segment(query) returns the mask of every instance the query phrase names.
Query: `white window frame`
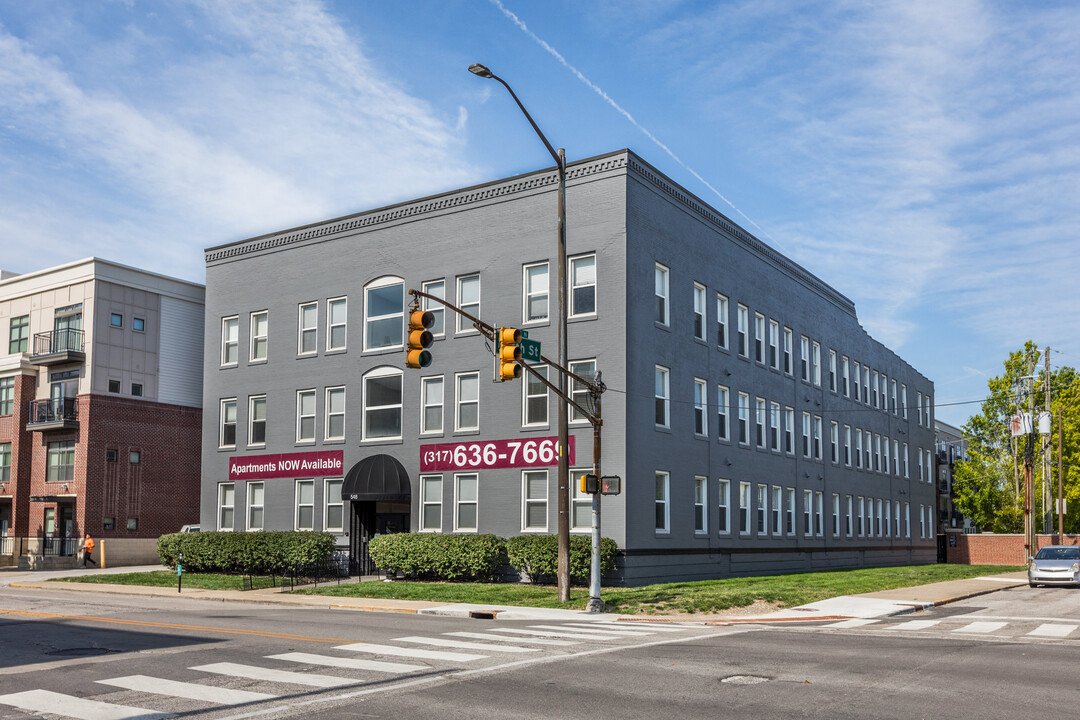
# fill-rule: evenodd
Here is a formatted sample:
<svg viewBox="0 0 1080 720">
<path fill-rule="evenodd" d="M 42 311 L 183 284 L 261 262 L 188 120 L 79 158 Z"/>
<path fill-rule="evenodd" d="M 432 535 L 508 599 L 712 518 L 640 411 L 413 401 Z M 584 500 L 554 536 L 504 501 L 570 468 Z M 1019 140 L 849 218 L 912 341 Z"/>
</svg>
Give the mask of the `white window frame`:
<svg viewBox="0 0 1080 720">
<path fill-rule="evenodd" d="M 820 537 L 824 537 L 823 516 L 823 502 L 824 492 L 820 490 L 814 492 L 815 498 L 815 513 L 814 517 L 815 525 L 815 536 Z"/>
<path fill-rule="evenodd" d="M 656 365 L 654 377 L 654 388 L 656 408 L 662 411 L 663 417 L 661 422 L 656 422 L 656 427 L 667 429 L 670 428 L 670 370 L 664 366 Z M 654 420 L 660 420 L 660 412 L 656 412 Z"/>
<path fill-rule="evenodd" d="M 861 388 L 861 363 L 857 361 L 853 361 L 854 397 L 854 402 L 862 402 L 861 395 L 862 397 Z"/>
<path fill-rule="evenodd" d="M 474 533 L 478 531 L 479 523 L 479 473 L 455 473 L 454 478 L 454 526 L 455 532 L 463 532 Z M 474 506 L 476 519 L 475 526 L 471 527 L 461 525 L 461 508 L 470 505 Z M 475 500 L 463 500 L 461 496 L 461 485 L 463 480 L 472 479 L 475 484 Z"/>
<path fill-rule="evenodd" d="M 327 299 L 326 304 L 327 331 L 326 336 L 326 352 L 347 350 L 348 300 L 346 296 L 341 297 L 331 298 Z M 334 332 L 335 328 L 341 328 L 344 335 L 343 341 L 341 345 L 333 345 Z M 334 322 L 334 309 L 340 306 L 344 307 L 345 318 L 338 322 Z"/>
<path fill-rule="evenodd" d="M 810 339 L 803 334 L 800 338 L 800 377 L 803 382 L 810 383 Z"/>
<path fill-rule="evenodd" d="M 718 347 L 725 349 L 729 349 L 729 301 L 727 297 L 717 292 L 716 298 L 717 302 L 717 337 Z"/>
<path fill-rule="evenodd" d="M 737 306 L 737 354 L 741 357 L 748 358 L 750 350 L 749 343 L 749 312 L 747 306 L 739 304 Z"/>
<path fill-rule="evenodd" d="M 766 364 L 765 350 L 766 336 L 766 317 L 760 313 L 755 313 L 755 336 L 754 340 L 755 358 L 755 362 L 762 364 Z"/>
<path fill-rule="evenodd" d="M 317 396 L 315 388 L 309 388 L 296 391 L 296 413 L 295 440 L 297 444 L 309 444 L 314 443 L 317 436 L 317 430 L 316 426 L 317 420 Z M 303 420 L 310 417 L 311 423 L 311 434 L 309 438 L 302 435 Z M 306 396 L 311 398 L 311 413 L 304 413 L 303 400 Z"/>
<path fill-rule="evenodd" d="M 802 415 L 801 437 L 802 439 L 802 457 L 807 458 L 812 458 L 811 427 L 811 413 L 803 410 Z"/>
<path fill-rule="evenodd" d="M 221 348 L 220 367 L 234 367 L 238 365 L 239 355 L 238 351 L 239 343 L 239 334 L 238 315 L 223 317 L 221 323 Z M 229 360 L 230 350 L 234 359 Z"/>
<path fill-rule="evenodd" d="M 769 447 L 772 452 L 780 452 L 780 404 L 776 402 L 771 402 L 769 409 Z"/>
<path fill-rule="evenodd" d="M 731 481 L 728 479 L 720 478 L 718 481 L 718 535 L 727 536 L 731 535 L 731 510 L 730 501 Z"/>
<path fill-rule="evenodd" d="M 346 407 L 347 395 L 345 386 L 326 387 L 324 397 L 324 440 L 329 441 L 344 440 L 347 434 L 346 423 Z M 341 416 L 341 435 L 331 435 L 332 418 Z M 341 400 L 341 408 L 339 413 L 332 410 L 333 404 L 331 395 L 340 392 Z"/>
<path fill-rule="evenodd" d="M 695 434 L 703 437 L 707 437 L 709 433 L 707 415 L 708 417 L 707 404 L 707 393 L 708 388 L 707 381 L 699 378 L 694 378 L 694 408 Z"/>
<path fill-rule="evenodd" d="M 596 362 L 595 358 L 570 361 L 569 366 L 570 371 L 585 378 L 595 377 L 596 369 Z M 576 403 L 587 410 L 588 406 L 587 401 L 589 391 L 587 386 L 571 377 L 569 378 L 570 396 Z M 587 416 L 580 413 L 572 404 L 568 406 L 568 419 L 569 423 L 585 424 L 590 422 Z"/>
<path fill-rule="evenodd" d="M 580 482 L 571 482 L 571 532 L 581 534 L 591 532 L 591 517 L 592 495 L 581 492 Z M 571 478 L 578 478 L 583 474 L 592 472 L 592 467 L 587 468 L 571 469 Z M 581 524 L 576 523 L 579 507 L 587 516 Z"/>
<path fill-rule="evenodd" d="M 902 415 L 902 419 L 908 420 L 908 411 L 907 388 L 906 384 L 901 384 L 901 399 Z"/>
<path fill-rule="evenodd" d="M 804 505 L 803 515 L 804 525 L 803 533 L 805 537 L 813 537 L 813 491 L 809 489 L 804 489 L 803 493 Z"/>
<path fill-rule="evenodd" d="M 717 385 L 718 429 L 718 440 L 729 441 L 731 436 L 730 415 L 730 391 L 728 387 L 721 385 Z"/>
<path fill-rule="evenodd" d="M 265 526 L 265 483 L 261 481 L 246 482 L 246 530 L 250 532 L 263 530 Z M 255 507 L 261 511 L 262 519 L 257 525 L 252 522 L 252 514 Z M 254 496 L 256 488 L 260 490 L 262 494 L 262 502 L 257 505 L 254 501 Z"/>
<path fill-rule="evenodd" d="M 814 459 L 820 462 L 823 458 L 823 425 L 821 415 L 813 415 L 813 432 L 814 454 Z"/>
<path fill-rule="evenodd" d="M 549 522 L 548 500 L 549 474 L 547 468 L 528 468 L 521 471 L 521 533 L 547 533 Z M 543 475 L 543 493 L 541 498 L 529 498 L 529 477 Z M 543 505 L 543 513 L 544 521 L 542 526 L 529 526 L 528 521 L 530 507 L 533 507 Z"/>
<path fill-rule="evenodd" d="M 266 434 L 267 412 L 267 396 L 265 394 L 249 396 L 248 411 L 247 447 L 265 447 L 266 443 L 265 438 Z M 256 416 L 257 414 L 255 409 L 257 401 L 261 401 L 263 409 L 262 413 L 263 433 L 264 440 L 260 441 L 254 441 Z"/>
<path fill-rule="evenodd" d="M 785 406 L 784 411 L 785 420 L 784 423 L 784 452 L 789 455 L 794 455 L 796 451 L 796 447 L 794 443 L 795 435 L 795 409 L 789 406 Z"/>
<path fill-rule="evenodd" d="M 812 345 L 812 354 L 811 358 L 812 376 L 813 383 L 815 387 L 821 387 L 821 347 L 819 342 L 813 340 Z"/>
<path fill-rule="evenodd" d="M 442 532 L 443 520 L 443 514 L 442 509 L 443 505 L 444 485 L 443 476 L 439 474 L 424 474 L 419 477 L 421 494 L 420 505 L 419 532 L 437 533 Z M 431 507 L 437 507 L 438 523 L 436 527 L 427 526 L 427 509 Z M 428 492 L 429 480 L 433 480 L 439 489 L 438 499 L 433 501 L 430 497 Z"/>
<path fill-rule="evenodd" d="M 864 465 L 863 456 L 863 433 L 861 428 L 855 427 L 855 463 L 857 469 L 863 469 Z"/>
<path fill-rule="evenodd" d="M 832 493 L 832 537 L 840 537 L 840 497 L 838 493 Z"/>
<path fill-rule="evenodd" d="M 756 520 L 756 534 L 760 537 L 765 537 L 769 535 L 768 497 L 769 489 L 768 484 L 757 484 L 756 510 L 755 514 Z"/>
<path fill-rule="evenodd" d="M 480 385 L 478 372 L 472 371 L 471 372 L 455 373 L 455 401 L 454 426 L 456 432 L 470 432 L 479 430 L 480 412 Z M 469 378 L 476 378 L 476 398 L 462 399 L 462 382 Z M 469 405 L 476 405 L 476 425 L 462 425 L 462 409 Z"/>
<path fill-rule="evenodd" d="M 217 526 L 219 531 L 235 531 L 235 483 L 230 482 L 228 483 L 219 483 L 217 497 Z M 230 514 L 230 518 L 231 522 L 226 527 L 223 520 L 226 509 Z M 226 492 L 232 493 L 232 504 L 226 504 Z"/>
<path fill-rule="evenodd" d="M 654 286 L 656 302 L 655 309 L 654 321 L 659 324 L 666 327 L 670 325 L 670 294 L 669 269 L 665 266 L 659 263 L 655 263 L 654 278 Z"/>
<path fill-rule="evenodd" d="M 851 426 L 846 424 L 844 426 L 844 465 L 850 468 L 852 465 L 852 441 Z"/>
<path fill-rule="evenodd" d="M 316 530 L 315 513 L 315 484 L 313 478 L 303 478 L 295 480 L 294 491 L 295 504 L 294 523 L 294 530 L 299 531 L 312 531 Z M 301 509 L 310 507 L 311 517 L 311 527 L 301 527 Z M 310 486 L 311 490 L 311 503 L 302 502 L 302 486 Z"/>
<path fill-rule="evenodd" d="M 461 309 L 475 317 L 480 317 L 480 312 L 482 300 L 482 294 L 481 277 L 479 273 L 471 273 L 456 277 L 456 286 L 458 305 Z M 456 321 L 456 334 L 474 334 L 478 332 L 471 322 L 462 315 L 455 313 Z M 463 294 L 464 284 L 476 280 L 477 296 L 475 302 L 464 303 Z"/>
<path fill-rule="evenodd" d="M 425 297 L 421 299 L 421 309 L 433 313 L 435 317 L 435 322 L 430 330 L 435 338 L 445 337 L 445 308 L 442 304 Z M 445 279 L 425 281 L 422 285 L 422 291 L 427 294 L 445 300 Z"/>
<path fill-rule="evenodd" d="M 708 478 L 705 476 L 694 476 L 694 531 L 696 535 L 708 535 L 708 492 L 707 490 Z"/>
<path fill-rule="evenodd" d="M 790 487 L 785 489 L 785 534 L 789 536 L 794 536 L 797 534 L 796 513 L 796 489 Z"/>
<path fill-rule="evenodd" d="M 339 534 L 344 534 L 345 517 L 344 501 L 341 497 L 341 491 L 343 484 L 343 478 L 324 478 L 323 489 L 323 507 L 324 511 L 323 516 L 323 531 Z M 341 510 L 341 525 L 332 525 L 330 521 L 330 509 L 338 506 Z M 331 486 L 337 484 L 337 501 L 332 500 L 334 496 Z"/>
<path fill-rule="evenodd" d="M 837 421 L 830 421 L 830 442 L 831 462 L 834 464 L 839 464 L 840 460 L 839 449 L 839 425 Z"/>
<path fill-rule="evenodd" d="M 739 486 L 739 520 L 740 524 L 739 533 L 740 536 L 749 536 L 751 533 L 751 482 L 740 481 Z"/>
<path fill-rule="evenodd" d="M 792 328 L 784 327 L 784 350 L 783 373 L 789 376 L 793 376 L 793 333 Z"/>
<path fill-rule="evenodd" d="M 783 499 L 783 490 L 781 486 L 774 485 L 771 487 L 772 495 L 772 503 L 770 509 L 772 515 L 771 520 L 772 527 L 771 532 L 773 536 L 780 536 L 783 534 L 782 519 L 783 509 L 782 505 Z"/>
<path fill-rule="evenodd" d="M 862 496 L 857 496 L 857 537 L 865 537 L 865 498 Z"/>
<path fill-rule="evenodd" d="M 522 324 L 542 323 L 549 321 L 551 314 L 551 303 L 549 262 L 545 261 L 530 263 L 522 265 Z M 531 305 L 533 300 L 543 297 L 546 309 L 545 315 L 535 317 L 531 316 Z M 542 290 L 532 288 L 530 270 L 543 269 L 542 277 L 544 286 Z"/>
<path fill-rule="evenodd" d="M 533 378 L 532 373 L 525 373 L 526 377 L 522 378 L 522 408 L 521 419 L 522 427 L 547 427 L 550 423 L 549 413 L 550 407 L 549 389 L 546 385 L 538 380 L 534 383 L 543 391 L 538 393 L 535 386 L 531 388 L 534 392 L 530 393 L 530 382 Z M 543 397 L 543 421 L 529 422 L 529 414 L 530 402 Z M 535 365 L 531 368 L 547 379 L 548 375 L 548 365 Z"/>
<path fill-rule="evenodd" d="M 306 357 L 315 355 L 318 351 L 318 301 L 298 303 L 298 312 L 297 355 Z M 305 309 L 314 309 L 314 324 L 310 326 L 304 324 Z M 304 351 L 304 339 L 306 333 L 312 333 L 311 350 Z"/>
<path fill-rule="evenodd" d="M 445 425 L 444 421 L 445 399 L 445 383 L 442 375 L 421 378 L 420 419 L 420 435 L 428 434 L 435 435 L 443 434 Z M 439 425 L 436 429 L 428 427 L 427 420 L 428 410 L 438 408 Z M 438 402 L 432 402 L 428 388 L 438 383 L 440 396 Z"/>
<path fill-rule="evenodd" d="M 237 436 L 238 414 L 237 397 L 221 399 L 219 403 L 219 449 L 232 448 L 237 447 Z M 225 438 L 226 432 L 226 427 L 231 424 L 233 431 L 233 442 L 227 443 Z M 229 409 L 231 405 L 231 423 L 229 420 Z"/>
<path fill-rule="evenodd" d="M 767 403 L 765 399 L 760 397 L 755 397 L 755 417 L 756 447 L 760 449 L 766 449 L 767 445 L 766 429 L 767 423 Z"/>
<path fill-rule="evenodd" d="M 849 538 L 853 537 L 853 499 L 850 494 L 845 496 L 846 498 L 845 532 L 845 537 Z"/>
<path fill-rule="evenodd" d="M 655 534 L 662 535 L 670 534 L 670 475 L 667 471 L 655 470 L 656 494 L 655 502 L 656 510 L 660 510 L 662 505 L 663 515 L 663 523 L 662 527 L 654 527 Z"/>
<path fill-rule="evenodd" d="M 738 408 L 738 431 L 737 440 L 740 445 L 749 446 L 751 443 L 749 421 L 749 394 L 744 392 L 738 392 L 739 403 Z"/>
<path fill-rule="evenodd" d="M 835 350 L 829 348 L 829 390 L 834 393 L 838 393 L 837 379 L 838 381 L 837 368 L 837 354 Z"/>
<path fill-rule="evenodd" d="M 250 336 L 249 345 L 249 363 L 265 363 L 268 359 L 268 310 L 262 310 L 250 313 L 249 320 L 249 332 Z M 258 318 L 262 318 L 264 326 L 263 332 L 259 334 L 257 328 Z M 262 353 L 261 358 L 258 354 L 259 345 L 261 340 Z"/>
<path fill-rule="evenodd" d="M 779 348 L 779 324 L 776 320 L 770 319 L 768 332 L 769 342 L 769 365 L 775 370 L 779 371 L 781 367 L 781 360 Z"/>
<path fill-rule="evenodd" d="M 705 286 L 695 282 L 693 288 L 694 318 L 694 338 L 705 341 L 707 337 L 707 329 L 706 290 Z"/>
<path fill-rule="evenodd" d="M 841 380 L 843 389 L 843 396 L 846 398 L 850 398 L 850 381 L 849 358 L 845 354 L 841 359 L 841 372 L 842 376 Z"/>
<path fill-rule="evenodd" d="M 396 276 L 383 276 L 366 284 L 363 289 L 364 304 L 363 323 L 363 346 L 365 352 L 379 352 L 390 351 L 403 348 L 405 344 L 405 295 L 404 280 Z M 394 286 L 401 286 L 402 300 L 401 310 L 379 315 L 371 315 L 371 292 Z M 392 336 L 390 344 L 376 344 L 371 342 L 371 324 L 376 323 L 392 322 L 395 318 L 399 319 L 396 325 L 398 334 L 396 340 Z"/>
<path fill-rule="evenodd" d="M 404 374 L 399 368 L 388 366 L 380 366 L 372 369 L 365 373 L 361 378 L 362 401 L 361 406 L 361 442 L 384 442 L 400 440 L 404 431 Z M 400 379 L 400 395 L 399 402 L 395 404 L 373 406 L 368 403 L 368 381 L 379 378 L 395 376 Z M 398 410 L 398 435 L 374 436 L 370 435 L 368 416 L 372 411 L 394 409 Z"/>
<path fill-rule="evenodd" d="M 568 317 L 576 318 L 581 317 L 595 317 L 597 313 L 598 299 L 597 286 L 597 259 L 595 254 L 588 254 L 569 258 L 569 286 L 568 291 L 570 295 L 568 309 L 569 307 Z M 589 311 L 579 311 L 576 290 L 592 287 L 593 310 Z M 579 263 L 586 264 L 585 261 L 591 261 L 592 269 L 592 282 L 578 282 L 577 268 Z"/>
</svg>

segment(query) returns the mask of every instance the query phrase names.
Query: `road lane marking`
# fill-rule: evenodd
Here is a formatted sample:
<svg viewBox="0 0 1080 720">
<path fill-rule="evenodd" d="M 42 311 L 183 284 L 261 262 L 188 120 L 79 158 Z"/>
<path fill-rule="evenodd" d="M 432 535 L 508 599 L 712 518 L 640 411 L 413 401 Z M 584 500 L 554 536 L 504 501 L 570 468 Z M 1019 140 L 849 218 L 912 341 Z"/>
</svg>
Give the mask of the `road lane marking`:
<svg viewBox="0 0 1080 720">
<path fill-rule="evenodd" d="M 394 642 L 405 642 L 468 650 L 476 650 L 496 652 L 539 652 L 536 648 L 517 646 L 496 645 L 488 643 L 480 643 L 441 638 L 434 638 L 415 636 L 394 638 Z"/>
<path fill-rule="evenodd" d="M 855 628 L 877 623 L 880 622 L 875 619 L 851 619 L 826 625 L 823 627 L 832 628 Z"/>
<path fill-rule="evenodd" d="M 355 670 L 368 670 L 380 672 L 401 673 L 429 670 L 428 666 L 370 660 L 358 658 L 347 658 L 299 652 L 291 652 L 267 656 L 267 658 L 291 662 Z"/>
<path fill-rule="evenodd" d="M 87 720 L 160 720 L 176 717 L 167 713 L 159 713 L 139 708 L 91 700 L 43 690 L 33 690 L 0 696 L 0 704 L 10 705 L 25 711 L 51 714 Z"/>
<path fill-rule="evenodd" d="M 993 632 L 1007 625 L 1005 622 L 973 622 L 969 624 L 955 629 L 951 632 L 976 633 L 983 634 Z"/>
<path fill-rule="evenodd" d="M 1042 625 L 1026 634 L 1030 635 L 1046 637 L 1066 637 L 1076 630 L 1078 626 L 1076 625 L 1056 624 L 1048 623 Z"/>
<path fill-rule="evenodd" d="M 466 662 L 485 658 L 487 656 L 472 654 L 418 649 L 370 643 L 353 643 L 337 646 L 334 649 L 390 656 L 449 661 L 458 662 Z"/>
<path fill-rule="evenodd" d="M 176 697 L 224 705 L 236 705 L 274 699 L 278 696 L 263 693 L 204 685 L 142 675 L 134 675 L 94 681 L 98 683 L 146 693 Z"/>
<path fill-rule="evenodd" d="M 550 646 L 570 646 L 578 644 L 578 641 L 522 637 L 517 637 L 498 634 L 501 630 L 497 632 L 484 633 L 466 632 L 449 632 L 444 634 L 450 636 L 484 640 L 523 642 L 531 644 Z"/>
<path fill-rule="evenodd" d="M 244 678 L 279 683 L 285 683 L 325 688 L 337 687 L 352 684 L 356 681 L 345 678 L 311 673 L 305 673 L 226 662 L 191 667 L 192 670 L 223 675 L 231 677 Z"/>
<path fill-rule="evenodd" d="M 677 626 L 658 621 L 630 620 L 616 622 L 608 621 L 601 621 L 592 623 L 593 626 L 616 629 L 646 630 L 650 632 L 685 632 L 692 628 Z"/>
<path fill-rule="evenodd" d="M 902 623 L 887 629 L 909 631 L 916 631 L 925 629 L 931 627 L 940 623 L 940 620 L 915 620 Z"/>
<path fill-rule="evenodd" d="M 585 622 L 573 623 L 567 623 L 562 626 L 571 629 L 581 629 L 592 632 L 613 632 L 628 636 L 632 634 L 640 636 L 650 635 L 655 631 L 651 628 L 631 627 L 624 626 L 617 627 L 611 623 Z M 605 625 L 605 627 L 597 628 L 601 625 Z"/>
</svg>

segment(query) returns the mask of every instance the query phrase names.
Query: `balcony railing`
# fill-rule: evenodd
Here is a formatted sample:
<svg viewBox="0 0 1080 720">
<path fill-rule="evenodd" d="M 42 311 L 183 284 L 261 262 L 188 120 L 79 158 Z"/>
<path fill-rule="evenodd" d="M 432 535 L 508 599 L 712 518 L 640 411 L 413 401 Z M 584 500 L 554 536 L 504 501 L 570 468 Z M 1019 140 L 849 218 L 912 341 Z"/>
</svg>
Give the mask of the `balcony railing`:
<svg viewBox="0 0 1080 720">
<path fill-rule="evenodd" d="M 13 542 L 11 536 L 0 536 L 0 555 L 11 555 L 12 553 Z"/>
<path fill-rule="evenodd" d="M 34 334 L 33 352 L 31 356 L 31 361 L 40 365 L 49 365 L 70 362 L 85 359 L 83 330 L 75 329 L 64 329 Z"/>
<path fill-rule="evenodd" d="M 27 430 L 73 429 L 78 428 L 77 407 L 77 398 L 62 398 L 43 400 L 34 400 L 30 402 L 30 412 Z"/>
<path fill-rule="evenodd" d="M 40 538 L 41 544 L 41 554 L 45 556 L 62 556 L 69 557 L 74 555 L 78 544 L 79 538 L 54 537 L 44 536 Z"/>
</svg>

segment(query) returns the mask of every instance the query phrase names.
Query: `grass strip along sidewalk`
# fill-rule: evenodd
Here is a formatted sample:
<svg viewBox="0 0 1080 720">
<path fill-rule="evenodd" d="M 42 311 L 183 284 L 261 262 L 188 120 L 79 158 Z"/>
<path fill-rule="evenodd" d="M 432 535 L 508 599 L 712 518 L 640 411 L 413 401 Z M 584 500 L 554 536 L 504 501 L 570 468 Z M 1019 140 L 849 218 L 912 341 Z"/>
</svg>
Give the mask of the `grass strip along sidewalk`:
<svg viewBox="0 0 1080 720">
<path fill-rule="evenodd" d="M 936 565 L 869 568 L 651 585 L 639 587 L 605 587 L 602 597 L 612 611 L 622 613 L 711 613 L 750 605 L 759 600 L 782 607 L 793 607 L 833 597 L 879 591 L 1023 570 L 1024 566 Z M 296 590 L 299 594 L 357 597 L 576 609 L 583 609 L 588 599 L 586 588 L 573 588 L 569 604 L 559 603 L 554 587 L 509 583 L 490 584 L 395 581 L 333 584 Z M 176 575 L 168 570 L 151 572 L 63 578 L 59 581 L 171 587 L 176 586 Z M 242 576 L 184 573 L 185 588 L 200 589 L 241 590 L 243 581 Z M 255 578 L 255 587 L 271 587 L 271 578 Z"/>
</svg>

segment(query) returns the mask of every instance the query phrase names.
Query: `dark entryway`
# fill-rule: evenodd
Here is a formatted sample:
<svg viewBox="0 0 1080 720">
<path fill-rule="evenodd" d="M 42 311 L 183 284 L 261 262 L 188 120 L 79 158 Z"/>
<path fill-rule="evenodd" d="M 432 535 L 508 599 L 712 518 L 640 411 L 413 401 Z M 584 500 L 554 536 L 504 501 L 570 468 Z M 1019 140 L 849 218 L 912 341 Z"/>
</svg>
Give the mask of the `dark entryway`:
<svg viewBox="0 0 1080 720">
<path fill-rule="evenodd" d="M 398 460 L 388 455 L 375 455 L 362 460 L 352 467 L 346 475 L 342 486 L 342 499 L 350 504 L 350 573 L 361 575 L 375 574 L 378 570 L 371 560 L 368 550 L 368 544 L 372 537 L 381 534 L 410 531 L 411 483 L 405 469 Z"/>
</svg>

